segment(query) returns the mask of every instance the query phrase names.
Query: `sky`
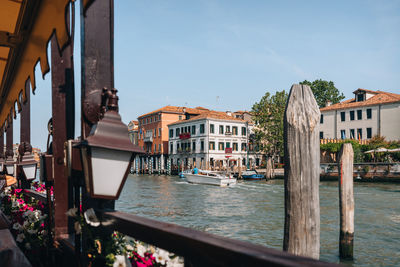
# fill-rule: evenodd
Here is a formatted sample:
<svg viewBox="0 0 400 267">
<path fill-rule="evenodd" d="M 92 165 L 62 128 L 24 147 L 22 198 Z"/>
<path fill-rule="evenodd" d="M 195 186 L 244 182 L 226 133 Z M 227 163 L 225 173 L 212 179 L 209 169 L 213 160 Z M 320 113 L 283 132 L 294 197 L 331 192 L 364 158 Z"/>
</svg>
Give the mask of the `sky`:
<svg viewBox="0 0 400 267">
<path fill-rule="evenodd" d="M 199 106 L 222 111 L 248 110 L 267 92 L 273 93 L 279 90 L 290 90 L 291 85 L 306 80 L 312 81 L 318 79 L 333 81 L 338 89 L 348 98 L 353 97 L 352 92 L 359 88 L 400 93 L 400 0 L 316 1 L 253 1 L 194 0 L 190 1 L 160 0 L 149 0 L 121 1 L 115 0 L 114 34 L 115 56 L 115 86 L 118 90 L 120 113 L 125 124 L 143 114 L 167 105 L 195 107 Z M 37 86 L 36 95 L 32 96 L 32 145 L 45 150 L 47 133 L 46 126 L 51 114 L 51 75 L 47 74 L 44 81 L 37 66 Z M 80 102 L 80 50 L 79 6 L 78 2 L 75 38 L 75 51 L 76 103 Z M 76 136 L 80 136 L 79 122 L 81 105 L 76 104 Z M 14 139 L 19 142 L 19 123 L 15 122 Z"/>
</svg>

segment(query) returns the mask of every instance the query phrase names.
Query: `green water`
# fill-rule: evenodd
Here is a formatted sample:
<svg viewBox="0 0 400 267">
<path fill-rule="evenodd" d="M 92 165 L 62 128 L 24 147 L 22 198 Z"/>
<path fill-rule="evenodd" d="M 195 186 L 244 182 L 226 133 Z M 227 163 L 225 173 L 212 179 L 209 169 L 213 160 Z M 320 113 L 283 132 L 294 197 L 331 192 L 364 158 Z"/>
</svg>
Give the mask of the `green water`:
<svg viewBox="0 0 400 267">
<path fill-rule="evenodd" d="M 240 182 L 233 187 L 223 188 L 213 186 L 188 184 L 183 180 L 174 176 L 140 175 L 129 175 L 120 198 L 116 204 L 116 209 L 137 215 L 172 223 L 223 236 L 255 243 L 274 248 L 281 249 L 283 240 L 284 210 L 284 195 L 283 180 L 265 181 L 252 181 Z M 354 261 L 345 263 L 355 266 L 400 266 L 400 184 L 356 183 L 354 188 L 355 198 L 355 220 Z M 321 221 L 321 250 L 320 259 L 329 262 L 339 262 L 338 251 L 339 228 L 338 187 L 337 182 L 321 182 L 320 187 Z"/>
</svg>

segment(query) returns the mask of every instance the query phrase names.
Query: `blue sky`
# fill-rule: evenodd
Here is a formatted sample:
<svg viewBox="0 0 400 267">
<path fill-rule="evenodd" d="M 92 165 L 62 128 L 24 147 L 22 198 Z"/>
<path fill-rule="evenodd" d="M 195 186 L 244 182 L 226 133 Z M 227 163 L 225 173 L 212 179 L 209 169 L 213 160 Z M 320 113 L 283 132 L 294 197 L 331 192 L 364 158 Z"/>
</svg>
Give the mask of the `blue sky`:
<svg viewBox="0 0 400 267">
<path fill-rule="evenodd" d="M 188 1 L 157 0 L 147 1 L 138 0 L 134 1 L 115 1 L 115 86 L 119 91 L 121 116 L 126 123 L 142 114 L 166 105 L 173 105 L 194 107 L 201 106 L 218 110 L 249 110 L 267 91 L 273 93 L 277 90 L 289 90 L 292 84 L 305 80 L 325 79 L 333 81 L 338 89 L 348 98 L 352 97 L 352 92 L 358 88 L 362 88 L 400 93 L 400 1 L 214 1 L 210 0 Z M 32 123 L 32 142 L 34 146 L 45 147 L 46 124 L 51 113 L 49 96 L 51 80 L 49 73 L 43 82 L 37 74 L 37 94 L 32 97 L 33 114 Z M 79 102 L 80 86 L 79 19 L 76 34 L 76 95 Z M 80 111 L 77 110 L 77 127 L 76 136 L 80 135 L 78 127 Z"/>
</svg>

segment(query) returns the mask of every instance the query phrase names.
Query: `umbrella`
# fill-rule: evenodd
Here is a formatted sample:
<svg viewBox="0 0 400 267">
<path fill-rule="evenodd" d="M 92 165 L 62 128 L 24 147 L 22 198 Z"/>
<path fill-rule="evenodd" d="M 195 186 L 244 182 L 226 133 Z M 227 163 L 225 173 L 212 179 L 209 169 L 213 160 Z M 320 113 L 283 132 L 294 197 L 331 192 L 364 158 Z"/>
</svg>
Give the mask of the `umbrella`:
<svg viewBox="0 0 400 267">
<path fill-rule="evenodd" d="M 394 149 L 388 149 L 388 152 L 400 152 L 400 148 L 396 148 Z"/>
<path fill-rule="evenodd" d="M 381 147 L 379 148 L 374 150 L 370 150 L 363 153 L 375 153 L 384 152 L 388 152 L 389 150 L 383 147 Z"/>
</svg>

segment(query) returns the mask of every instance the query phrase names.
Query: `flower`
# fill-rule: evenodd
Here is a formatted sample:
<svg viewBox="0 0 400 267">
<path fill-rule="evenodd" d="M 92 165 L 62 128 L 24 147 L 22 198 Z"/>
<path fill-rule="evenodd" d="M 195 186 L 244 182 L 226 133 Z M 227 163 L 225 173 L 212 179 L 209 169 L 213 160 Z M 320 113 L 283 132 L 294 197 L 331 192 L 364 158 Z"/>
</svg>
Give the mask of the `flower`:
<svg viewBox="0 0 400 267">
<path fill-rule="evenodd" d="M 137 250 L 137 253 L 142 257 L 144 257 L 146 252 L 147 251 L 145 247 L 139 243 L 138 242 L 136 246 Z"/>
<path fill-rule="evenodd" d="M 72 217 L 76 216 L 77 214 L 77 208 L 73 208 L 69 209 L 66 213 L 67 216 Z"/>
<path fill-rule="evenodd" d="M 169 256 L 169 252 L 158 248 L 154 254 L 153 255 L 155 258 L 156 262 L 161 264 L 163 265 L 167 264 L 165 263 L 170 260 Z"/>
<path fill-rule="evenodd" d="M 22 229 L 22 226 L 17 222 L 13 224 L 13 229 L 17 230 L 18 231 Z"/>
<path fill-rule="evenodd" d="M 74 224 L 74 228 L 77 235 L 81 234 L 81 226 L 79 222 L 75 222 Z"/>
<path fill-rule="evenodd" d="M 113 267 L 122 267 L 131 266 L 131 265 L 128 260 L 126 256 L 120 255 L 116 255 L 115 258 L 115 260 L 113 264 Z"/>
<path fill-rule="evenodd" d="M 98 227 L 100 224 L 99 220 L 98 220 L 94 211 L 92 208 L 90 208 L 84 212 L 84 217 L 87 223 L 88 224 L 95 227 Z"/>
<path fill-rule="evenodd" d="M 22 232 L 21 234 L 18 234 L 16 240 L 18 242 L 22 243 L 22 242 L 25 238 L 25 236 Z"/>
</svg>

